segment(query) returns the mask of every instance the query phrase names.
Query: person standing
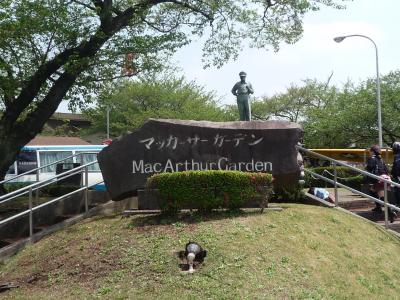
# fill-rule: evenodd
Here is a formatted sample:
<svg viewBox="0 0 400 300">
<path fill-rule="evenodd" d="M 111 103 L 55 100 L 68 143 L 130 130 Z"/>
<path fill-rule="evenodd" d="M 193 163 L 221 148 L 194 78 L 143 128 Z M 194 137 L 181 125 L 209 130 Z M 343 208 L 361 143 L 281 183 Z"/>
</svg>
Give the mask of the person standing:
<svg viewBox="0 0 400 300">
<path fill-rule="evenodd" d="M 388 169 L 381 156 L 381 148 L 377 145 L 373 145 L 370 149 L 370 156 L 367 160 L 367 164 L 366 169 L 368 172 L 380 177 L 386 179 L 390 180 Z M 379 180 L 370 178 L 371 187 L 370 191 L 372 196 L 379 199 L 379 200 L 384 201 L 384 181 Z M 372 211 L 382 213 L 382 204 L 375 202 L 375 207 Z M 388 211 L 390 222 L 393 222 L 396 215 L 389 207 Z"/>
<path fill-rule="evenodd" d="M 239 74 L 240 78 L 240 81 L 235 84 L 231 91 L 233 95 L 237 96 L 237 103 L 239 112 L 240 120 L 243 121 L 251 121 L 251 111 L 249 95 L 254 93 L 253 87 L 252 87 L 251 83 L 247 82 L 246 83 L 246 78 L 247 74 L 243 71 L 242 70 Z"/>
<path fill-rule="evenodd" d="M 397 183 L 400 183 L 400 142 L 394 142 L 392 146 L 393 154 L 394 158 L 393 159 L 392 171 L 391 169 L 392 180 Z M 398 187 L 394 187 L 395 205 L 399 207 L 400 207 L 400 188 Z"/>
</svg>

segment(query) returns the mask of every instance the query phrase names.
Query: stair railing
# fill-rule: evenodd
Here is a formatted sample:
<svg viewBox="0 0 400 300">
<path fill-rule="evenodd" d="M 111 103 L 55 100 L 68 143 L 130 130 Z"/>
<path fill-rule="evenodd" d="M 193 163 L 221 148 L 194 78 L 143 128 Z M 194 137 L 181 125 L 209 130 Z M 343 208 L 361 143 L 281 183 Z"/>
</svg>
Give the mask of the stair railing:
<svg viewBox="0 0 400 300">
<path fill-rule="evenodd" d="M 36 182 L 40 181 L 39 180 L 39 176 L 40 170 L 57 164 L 68 160 L 75 157 L 81 156 L 81 163 L 82 161 L 82 156 L 80 155 L 89 154 L 98 154 L 98 152 L 80 152 L 75 154 L 74 154 L 64 158 L 45 165 L 33 169 L 17 175 L 13 176 L 10 178 L 0 181 L 0 185 L 14 180 L 26 175 L 32 175 L 33 172 L 37 173 L 36 174 Z"/>
<path fill-rule="evenodd" d="M 297 148 L 300 152 L 303 152 L 308 154 L 330 162 L 333 166 L 334 171 L 333 174 L 333 180 L 324 176 L 311 171 L 305 168 L 304 171 L 308 173 L 333 185 L 334 186 L 335 202 L 335 206 L 338 206 L 339 197 L 338 192 L 338 187 L 344 188 L 356 194 L 367 198 L 371 200 L 384 206 L 385 223 L 385 227 L 388 228 L 389 226 L 389 217 L 388 208 L 391 208 L 392 210 L 400 212 L 400 208 L 388 202 L 388 187 L 390 186 L 400 188 L 400 184 L 393 181 L 385 179 L 373 174 L 342 162 L 312 151 L 298 145 Z M 343 166 L 352 170 L 367 177 L 375 179 L 384 182 L 384 201 L 350 187 L 338 182 L 337 170 L 337 166 Z"/>
<path fill-rule="evenodd" d="M 18 213 L 3 220 L 0 220 L 0 226 L 20 217 L 29 214 L 29 236 L 32 237 L 33 233 L 33 212 L 41 208 L 64 199 L 70 196 L 80 192 L 84 191 L 85 213 L 88 213 L 89 208 L 88 203 L 88 192 L 90 188 L 98 184 L 103 183 L 103 180 L 89 185 L 88 178 L 89 167 L 97 163 L 97 160 L 92 162 L 85 164 L 56 175 L 49 179 L 37 182 L 7 194 L 0 197 L 0 204 L 4 203 L 22 195 L 29 194 L 29 208 L 26 210 Z M 84 173 L 85 179 L 83 186 L 71 192 L 34 207 L 33 204 L 33 192 L 48 185 L 75 175 L 77 174 L 81 174 Z"/>
</svg>

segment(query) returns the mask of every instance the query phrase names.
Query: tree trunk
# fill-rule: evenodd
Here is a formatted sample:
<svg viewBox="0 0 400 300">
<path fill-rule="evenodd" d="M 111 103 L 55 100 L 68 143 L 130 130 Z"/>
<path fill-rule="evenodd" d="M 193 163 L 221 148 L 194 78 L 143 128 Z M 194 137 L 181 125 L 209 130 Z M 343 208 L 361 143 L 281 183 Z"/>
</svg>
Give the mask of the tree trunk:
<svg viewBox="0 0 400 300">
<path fill-rule="evenodd" d="M 14 162 L 20 150 L 25 144 L 29 142 L 31 138 L 26 136 L 19 136 L 18 141 L 16 138 L 16 133 L 11 134 L 4 128 L 9 127 L 2 124 L 0 126 L 0 146 L 1 144 L 0 151 L 0 181 L 4 180 L 6 174 L 9 168 Z M 0 195 L 5 193 L 5 189 L 4 189 L 3 185 L 0 185 Z"/>
<path fill-rule="evenodd" d="M 40 132 L 47 121 L 54 113 L 70 88 L 74 85 L 77 78 L 88 66 L 87 58 L 93 58 L 103 45 L 107 41 L 117 32 L 126 27 L 136 11 L 131 6 L 123 12 L 112 18 L 112 2 L 105 2 L 100 7 L 101 24 L 98 30 L 88 41 L 84 41 L 77 47 L 66 50 L 51 61 L 42 65 L 22 90 L 19 96 L 11 105 L 7 107 L 0 119 L 0 181 L 4 179 L 6 173 L 15 160 L 22 147 L 35 137 Z M 80 60 L 81 60 L 73 70 L 68 69 L 64 71 L 52 86 L 45 97 L 40 101 L 35 109 L 27 114 L 25 118 L 21 119 L 25 109 L 32 103 L 37 95 L 42 85 L 48 80 L 51 75 L 67 62 L 72 54 Z M 153 3 L 148 3 L 145 6 L 158 4 L 158 0 Z M 0 193 L 5 190 L 0 186 Z"/>
</svg>

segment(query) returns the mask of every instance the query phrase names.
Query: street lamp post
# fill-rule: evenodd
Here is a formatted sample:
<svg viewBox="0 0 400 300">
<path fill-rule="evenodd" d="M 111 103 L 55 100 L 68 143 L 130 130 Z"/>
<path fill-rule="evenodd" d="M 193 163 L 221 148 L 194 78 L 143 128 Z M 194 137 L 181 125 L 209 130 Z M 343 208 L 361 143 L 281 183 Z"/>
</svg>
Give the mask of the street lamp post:
<svg viewBox="0 0 400 300">
<path fill-rule="evenodd" d="M 382 149 L 383 144 L 382 131 L 382 125 L 381 108 L 380 87 L 379 69 L 378 54 L 378 49 L 376 44 L 370 37 L 363 35 L 358 34 L 354 34 L 354 35 L 341 36 L 337 37 L 334 38 L 334 41 L 338 43 L 342 42 L 345 38 L 352 37 L 362 37 L 367 39 L 371 41 L 373 44 L 375 48 L 376 60 L 376 92 L 378 115 L 378 127 L 379 141 L 379 145 Z"/>
<path fill-rule="evenodd" d="M 107 137 L 107 141 L 110 137 L 110 128 L 109 130 L 110 124 L 110 109 L 109 105 L 107 105 L 106 110 L 106 121 Z"/>
</svg>

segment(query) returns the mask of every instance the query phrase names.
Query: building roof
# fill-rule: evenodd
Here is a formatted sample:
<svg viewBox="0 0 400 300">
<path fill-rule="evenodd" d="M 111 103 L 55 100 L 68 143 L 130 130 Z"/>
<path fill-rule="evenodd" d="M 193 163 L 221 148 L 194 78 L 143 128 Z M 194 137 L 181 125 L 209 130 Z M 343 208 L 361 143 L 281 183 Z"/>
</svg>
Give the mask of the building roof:
<svg viewBox="0 0 400 300">
<path fill-rule="evenodd" d="M 91 145 L 91 144 L 77 137 L 56 136 L 37 136 L 26 145 L 31 146 L 52 145 Z"/>
<path fill-rule="evenodd" d="M 56 112 L 50 118 L 50 119 L 61 120 L 82 121 L 80 122 L 91 122 L 82 114 L 69 113 L 65 113 Z"/>
</svg>

